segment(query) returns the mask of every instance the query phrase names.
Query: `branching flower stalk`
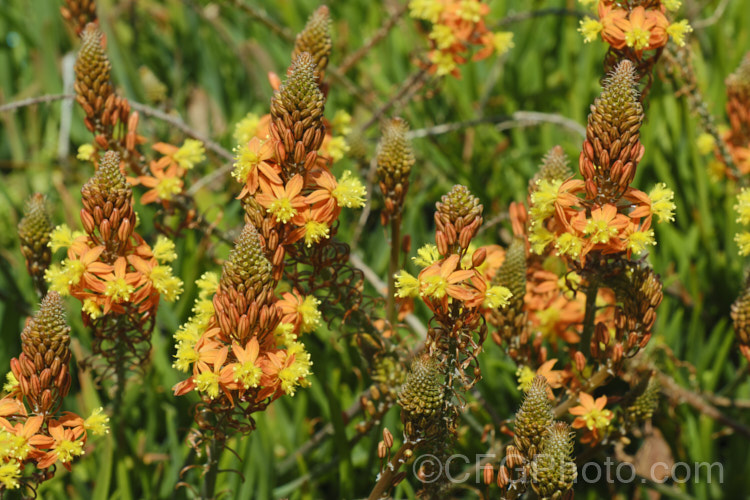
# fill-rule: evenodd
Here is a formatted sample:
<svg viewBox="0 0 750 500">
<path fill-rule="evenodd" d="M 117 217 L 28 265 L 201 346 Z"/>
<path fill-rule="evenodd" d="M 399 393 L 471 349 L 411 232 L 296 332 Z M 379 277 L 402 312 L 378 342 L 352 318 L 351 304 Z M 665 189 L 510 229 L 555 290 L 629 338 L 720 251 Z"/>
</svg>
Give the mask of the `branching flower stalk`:
<svg viewBox="0 0 750 500">
<path fill-rule="evenodd" d="M 415 160 L 411 146 L 406 136 L 408 126 L 405 121 L 399 118 L 395 118 L 385 124 L 377 155 L 377 176 L 379 185 L 384 197 L 384 208 L 381 212 L 381 221 L 384 226 L 390 222 L 391 237 L 390 244 L 390 254 L 388 278 L 388 292 L 386 302 L 386 316 L 391 328 L 395 328 L 397 322 L 395 277 L 400 265 L 400 254 L 401 242 L 400 233 L 403 207 L 408 190 L 410 173 Z"/>
<path fill-rule="evenodd" d="M 174 302 L 182 291 L 182 281 L 173 275 L 168 263 L 177 258 L 174 243 L 164 238 L 159 238 L 153 248 L 136 232 L 137 217 L 132 205 L 132 190 L 121 170 L 120 155 L 111 151 L 103 155 L 95 175 L 82 187 L 82 201 L 81 220 L 84 232 L 74 231 L 64 225 L 56 226 L 49 243 L 53 253 L 66 248 L 68 257 L 59 264 L 53 264 L 45 275 L 51 289 L 63 295 L 71 295 L 81 301 L 83 322 L 94 331 L 93 353 L 104 358 L 105 363 L 100 378 L 104 381 L 111 372 L 116 375 L 116 402 L 122 396 L 127 371 L 144 363 L 150 349 L 150 338 L 160 298 Z"/>
<path fill-rule="evenodd" d="M 87 420 L 70 411 L 61 412 L 60 409 L 71 385 L 71 377 L 69 372 L 70 356 L 70 327 L 66 324 L 62 298 L 57 292 L 51 291 L 42 299 L 40 310 L 28 320 L 21 334 L 22 353 L 10 363 L 11 371 L 4 389 L 7 393 L 0 401 L 0 497 L 6 491 L 23 487 L 29 489 L 34 497 L 38 485 L 54 476 L 57 463 L 71 471 L 73 459 L 83 455 L 88 433 L 103 434 L 108 432 L 108 418 L 98 407 Z"/>
<path fill-rule="evenodd" d="M 482 223 L 482 204 L 463 186 L 455 186 L 436 206 L 435 220 L 437 228 L 434 245 L 427 245 L 419 250 L 414 262 L 423 267 L 417 278 L 402 270 L 398 273 L 397 285 L 399 297 L 420 297 L 433 313 L 423 353 L 414 363 L 399 394 L 404 430 L 404 443 L 393 459 L 383 461 L 380 475 L 369 498 L 379 498 L 404 476 L 397 474 L 400 467 L 418 448 L 446 459 L 457 427 L 457 419 L 464 406 L 465 394 L 482 377 L 476 358 L 488 333 L 482 311 L 496 308 L 508 302 L 511 292 L 502 285 L 489 285 L 487 256 L 494 248 L 469 249 Z M 423 494 L 430 498 L 440 495 L 445 483 L 444 477 L 424 485 Z M 438 473 L 433 470 L 421 470 L 420 474 L 432 478 Z"/>
<path fill-rule="evenodd" d="M 245 208 L 246 220 L 258 230 L 266 257 L 272 263 L 274 278 L 288 281 L 292 290 L 284 295 L 280 305 L 287 315 L 305 312 L 316 320 L 302 326 L 303 331 L 312 331 L 321 317 L 329 323 L 336 320 L 355 333 L 372 377 L 381 389 L 377 396 L 383 396 L 373 414 L 384 413 L 395 398 L 395 390 L 404 376 L 398 354 L 373 321 L 372 310 L 376 304 L 363 298 L 364 279 L 361 272 L 349 265 L 349 246 L 335 240 L 339 216 L 343 208 L 358 208 L 364 204 L 365 190 L 359 180 L 346 170 L 340 177 L 333 174 L 332 165 L 344 155 L 351 116 L 338 111 L 330 123 L 324 117 L 326 86 L 321 81 L 330 53 L 330 22 L 327 8 L 322 7 L 314 13 L 296 40 L 292 62 L 285 81 L 276 83 L 270 114 L 260 118 L 249 116 L 238 127 L 236 136 L 240 140 L 233 176 L 244 185 L 240 195 Z"/>
</svg>

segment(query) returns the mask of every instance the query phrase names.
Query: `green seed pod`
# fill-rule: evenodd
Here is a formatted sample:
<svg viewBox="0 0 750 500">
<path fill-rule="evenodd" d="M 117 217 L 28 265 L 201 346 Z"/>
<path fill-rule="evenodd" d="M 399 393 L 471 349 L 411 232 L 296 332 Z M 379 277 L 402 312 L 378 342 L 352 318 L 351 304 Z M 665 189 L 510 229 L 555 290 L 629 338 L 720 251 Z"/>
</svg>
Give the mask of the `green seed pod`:
<svg viewBox="0 0 750 500">
<path fill-rule="evenodd" d="M 532 382 L 531 386 L 526 393 L 522 404 L 515 417 L 515 432 L 514 441 L 517 448 L 528 460 L 532 459 L 538 451 L 540 444 L 549 432 L 549 428 L 553 421 L 552 406 L 548 397 L 548 383 L 543 376 L 537 375 Z"/>
<path fill-rule="evenodd" d="M 572 487 L 577 477 L 577 469 L 575 463 L 571 458 L 573 449 L 572 435 L 567 424 L 563 422 L 556 422 L 549 426 L 540 447 L 540 451 L 531 463 L 531 471 L 532 487 L 542 500 L 557 500 L 562 498 Z"/>
<path fill-rule="evenodd" d="M 46 293 L 47 287 L 43 276 L 51 261 L 51 251 L 48 245 L 53 227 L 48 211 L 46 199 L 42 194 L 37 193 L 31 196 L 27 201 L 23 217 L 18 226 L 18 233 L 21 246 L 21 251 L 26 260 L 26 265 L 38 294 L 43 297 Z"/>
</svg>

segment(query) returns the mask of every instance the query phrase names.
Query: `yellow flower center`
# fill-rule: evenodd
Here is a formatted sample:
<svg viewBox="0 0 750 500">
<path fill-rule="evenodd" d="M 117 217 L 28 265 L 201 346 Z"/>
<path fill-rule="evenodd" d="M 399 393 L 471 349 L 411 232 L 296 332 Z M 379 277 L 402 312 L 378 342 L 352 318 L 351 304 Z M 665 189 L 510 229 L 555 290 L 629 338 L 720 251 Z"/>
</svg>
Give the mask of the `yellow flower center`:
<svg viewBox="0 0 750 500">
<path fill-rule="evenodd" d="M 641 50 L 648 46 L 650 36 L 650 32 L 640 27 L 633 27 L 631 30 L 625 33 L 625 40 L 627 45 L 636 49 L 637 50 Z"/>
<path fill-rule="evenodd" d="M 588 43 L 594 41 L 603 28 L 603 25 L 598 21 L 590 17 L 586 17 L 578 23 L 580 26 L 578 30 L 584 37 L 584 43 Z"/>
<path fill-rule="evenodd" d="M 591 430 L 597 429 L 602 430 L 606 429 L 612 417 L 612 411 L 605 409 L 600 410 L 595 408 L 587 413 L 584 417 L 585 422 L 588 429 Z"/>
<path fill-rule="evenodd" d="M 170 200 L 182 191 L 182 180 L 177 177 L 164 177 L 158 183 L 155 188 L 160 199 L 165 200 Z"/>
<path fill-rule="evenodd" d="M 234 380 L 235 382 L 239 381 L 246 389 L 252 387 L 257 387 L 262 374 L 262 369 L 249 361 L 236 365 L 234 368 Z"/>
<path fill-rule="evenodd" d="M 529 390 L 534 379 L 536 374 L 529 366 L 523 365 L 517 369 L 516 374 L 518 382 L 517 388 L 525 392 Z"/>
<path fill-rule="evenodd" d="M 193 139 L 186 139 L 183 144 L 173 156 L 174 161 L 178 163 L 180 167 L 187 170 L 191 169 L 198 163 L 205 159 L 205 150 L 201 141 Z"/>
<path fill-rule="evenodd" d="M 365 205 L 366 188 L 362 184 L 358 178 L 352 176 L 351 171 L 345 171 L 342 176 L 332 194 L 336 200 L 339 206 L 350 208 L 359 208 Z"/>
<path fill-rule="evenodd" d="M 656 243 L 654 239 L 654 231 L 650 229 L 646 231 L 636 231 L 629 235 L 627 242 L 627 248 L 636 254 L 642 253 L 648 245 L 655 245 Z"/>
<path fill-rule="evenodd" d="M 588 220 L 585 228 L 584 233 L 591 236 L 591 240 L 596 244 L 605 244 L 613 237 L 617 235 L 618 231 L 616 227 L 610 227 L 608 222 L 604 220 Z"/>
<path fill-rule="evenodd" d="M 102 309 L 94 299 L 88 298 L 83 301 L 82 310 L 87 313 L 92 320 L 101 317 L 102 313 Z"/>
<path fill-rule="evenodd" d="M 103 413 L 103 407 L 98 407 L 91 414 L 84 422 L 84 427 L 86 430 L 91 432 L 95 435 L 103 435 L 109 433 L 109 417 Z"/>
<path fill-rule="evenodd" d="M 301 316 L 301 327 L 300 329 L 301 333 L 307 333 L 312 331 L 319 325 L 321 314 L 318 308 L 321 302 L 312 296 L 307 296 L 298 307 L 297 311 Z"/>
<path fill-rule="evenodd" d="M 322 239 L 329 237 L 329 227 L 326 223 L 313 220 L 305 222 L 305 242 L 308 247 L 312 246 L 312 244 L 317 243 Z"/>
<path fill-rule="evenodd" d="M 61 441 L 54 447 L 58 454 L 58 458 L 62 464 L 71 461 L 75 457 L 83 454 L 83 441 L 73 441 L 65 439 Z"/>
<path fill-rule="evenodd" d="M 128 301 L 135 288 L 126 282 L 124 278 L 117 278 L 112 281 L 110 281 L 106 284 L 105 295 L 109 297 L 115 302 Z"/>
<path fill-rule="evenodd" d="M 293 207 L 290 198 L 285 197 L 274 200 L 271 204 L 267 211 L 275 216 L 277 220 L 282 223 L 286 223 L 297 214 L 297 210 Z"/>
<path fill-rule="evenodd" d="M 427 295 L 436 299 L 440 299 L 444 297 L 447 293 L 448 281 L 440 275 L 428 276 L 424 281 L 426 285 L 423 291 L 423 293 Z"/>
<path fill-rule="evenodd" d="M 260 120 L 258 116 L 252 113 L 250 113 L 241 120 L 236 125 L 234 133 L 234 137 L 238 144 L 243 145 L 250 141 L 256 134 Z"/>
<path fill-rule="evenodd" d="M 219 375 L 211 371 L 207 371 L 195 376 L 194 380 L 197 390 L 201 392 L 205 392 L 211 399 L 218 397 L 219 393 Z"/>
</svg>

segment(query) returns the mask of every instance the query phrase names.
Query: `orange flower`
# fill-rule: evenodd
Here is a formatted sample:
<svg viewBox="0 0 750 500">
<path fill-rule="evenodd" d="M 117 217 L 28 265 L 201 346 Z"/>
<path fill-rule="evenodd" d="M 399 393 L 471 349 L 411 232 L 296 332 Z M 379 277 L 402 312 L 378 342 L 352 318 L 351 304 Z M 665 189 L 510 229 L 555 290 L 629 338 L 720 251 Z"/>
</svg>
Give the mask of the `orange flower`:
<svg viewBox="0 0 750 500">
<path fill-rule="evenodd" d="M 260 205 L 267 209 L 268 212 L 275 216 L 277 222 L 286 223 L 296 215 L 306 204 L 304 197 L 300 195 L 304 182 L 301 175 L 296 174 L 288 181 L 286 185 L 271 183 L 262 178 L 260 180 L 260 193 L 256 195 L 256 199 Z"/>
<path fill-rule="evenodd" d="M 600 22 L 602 26 L 602 38 L 614 48 L 619 50 L 626 46 L 624 31 L 618 25 L 621 23 L 626 22 L 627 12 L 622 9 L 616 8 L 613 4 L 606 5 L 605 2 L 599 2 L 598 11 Z"/>
<path fill-rule="evenodd" d="M 103 313 L 106 314 L 111 310 L 121 311 L 124 310 L 119 304 L 125 302 L 134 302 L 132 295 L 133 295 L 137 287 L 143 283 L 146 279 L 142 273 L 138 272 L 127 272 L 127 261 L 124 257 L 120 257 L 115 261 L 112 272 L 101 277 L 104 281 L 99 282 L 96 289 L 104 296 L 103 307 Z"/>
<path fill-rule="evenodd" d="M 320 204 L 313 207 L 309 207 L 293 217 L 292 223 L 298 227 L 288 235 L 284 242 L 286 244 L 290 244 L 304 237 L 308 247 L 330 237 L 330 225 L 336 218 L 340 212 L 340 208 L 335 208 L 335 211 L 331 211 L 332 207 L 326 204 Z"/>
<path fill-rule="evenodd" d="M 226 384 L 229 389 L 246 389 L 257 386 L 260 381 L 262 374 L 262 364 L 258 359 L 260 348 L 258 341 L 256 337 L 252 337 L 243 348 L 236 341 L 232 346 L 232 352 L 238 361 L 228 366 L 232 368 L 233 376 L 232 382 Z"/>
<path fill-rule="evenodd" d="M 150 166 L 152 176 L 143 176 L 137 177 L 141 184 L 151 189 L 144 193 L 141 198 L 141 204 L 147 204 L 158 201 L 169 201 L 182 192 L 184 184 L 181 178 L 182 171 L 176 163 L 170 162 L 166 169 L 160 168 L 158 162 L 152 162 Z"/>
<path fill-rule="evenodd" d="M 210 399 L 218 398 L 220 389 L 227 397 L 233 404 L 233 399 L 229 390 L 231 385 L 233 385 L 235 376 L 235 364 L 224 365 L 228 355 L 229 348 L 225 346 L 219 349 L 211 349 L 201 352 L 199 360 L 195 363 L 194 370 L 196 373 L 192 378 L 196 389 L 201 392 L 205 392 Z"/>
<path fill-rule="evenodd" d="M 587 219 L 584 212 L 579 212 L 571 222 L 571 226 L 577 231 L 588 237 L 581 253 L 582 262 L 587 254 L 593 249 L 600 250 L 604 253 L 613 253 L 625 251 L 625 243 L 620 237 L 620 233 L 628 227 L 630 220 L 627 216 L 619 213 L 617 207 L 611 204 L 607 204 L 591 210 L 591 217 Z"/>
<path fill-rule="evenodd" d="M 51 450 L 46 453 L 37 464 L 39 468 L 45 468 L 51 466 L 59 460 L 69 472 L 71 469 L 71 462 L 74 457 L 82 455 L 85 442 L 84 429 L 82 425 L 78 425 L 74 422 L 62 420 L 51 420 L 48 424 L 48 431 L 51 437 L 43 437 L 45 442 L 39 445 L 45 448 L 51 447 Z M 84 439 L 80 439 L 83 435 Z"/>
<path fill-rule="evenodd" d="M 468 279 L 474 275 L 474 270 L 456 270 L 460 262 L 459 255 L 453 254 L 442 262 L 438 261 L 423 270 L 419 275 L 419 281 L 421 285 L 420 294 L 440 300 L 449 296 L 462 301 L 470 300 L 475 294 L 466 287 L 459 284 Z"/>
<path fill-rule="evenodd" d="M 0 419 L 0 423 L 5 427 L 7 431 L 16 436 L 13 445 L 15 449 L 14 456 L 20 460 L 25 460 L 28 456 L 36 460 L 45 453 L 36 447 L 47 447 L 50 441 L 47 437 L 41 434 L 37 434 L 44 422 L 44 416 L 38 415 L 27 418 L 23 423 L 19 422 L 12 426 L 4 419 Z"/>
<path fill-rule="evenodd" d="M 263 141 L 257 137 L 253 137 L 248 144 L 237 149 L 237 155 L 235 163 L 235 168 L 232 173 L 233 177 L 238 181 L 245 184 L 237 198 L 240 199 L 249 194 L 255 194 L 259 187 L 259 180 L 261 175 L 265 177 L 270 183 L 279 185 L 284 184 L 278 174 L 277 169 L 269 160 L 274 159 L 274 148 L 272 139 Z"/>
<path fill-rule="evenodd" d="M 581 442 L 592 442 L 592 444 L 600 440 L 607 428 L 614 415 L 610 410 L 606 410 L 607 396 L 602 396 L 594 400 L 592 396 L 582 391 L 579 395 L 580 405 L 570 409 L 569 413 L 578 417 L 572 422 L 572 427 L 577 429 L 586 427 L 589 431 L 581 440 Z"/>
<path fill-rule="evenodd" d="M 666 29 L 669 23 L 665 17 L 661 12 L 654 10 L 646 10 L 643 6 L 638 6 L 631 11 L 628 20 L 620 17 L 614 20 L 615 25 L 623 32 L 623 36 L 620 42 L 624 41 L 624 45 L 631 47 L 639 54 L 644 50 L 653 50 L 666 44 L 668 40 Z"/>
</svg>

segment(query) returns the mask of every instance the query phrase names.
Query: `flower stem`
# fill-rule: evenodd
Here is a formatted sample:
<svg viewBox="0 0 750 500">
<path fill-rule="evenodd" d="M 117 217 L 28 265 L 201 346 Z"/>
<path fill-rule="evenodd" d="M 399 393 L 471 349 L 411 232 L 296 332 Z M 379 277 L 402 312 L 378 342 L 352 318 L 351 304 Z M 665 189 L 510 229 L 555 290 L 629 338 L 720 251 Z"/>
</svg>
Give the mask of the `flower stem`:
<svg viewBox="0 0 750 500">
<path fill-rule="evenodd" d="M 201 498 L 204 500 L 210 500 L 214 498 L 215 489 L 219 466 L 219 461 L 220 455 L 223 450 L 223 438 L 214 433 L 207 451 L 207 462 L 206 466 L 208 470 L 206 471 L 202 485 L 201 492 Z"/>
<path fill-rule="evenodd" d="M 395 455 L 383 469 L 379 478 L 373 489 L 368 497 L 368 500 L 376 500 L 384 497 L 393 485 L 393 481 L 395 477 L 399 472 L 401 465 L 407 461 L 404 456 L 408 450 L 413 450 L 417 442 L 407 441 L 399 448 Z"/>
<path fill-rule="evenodd" d="M 595 327 L 596 299 L 598 294 L 599 283 L 594 279 L 589 278 L 589 284 L 586 290 L 586 294 L 585 313 L 583 323 L 583 330 L 581 340 L 581 350 L 588 349 L 590 354 L 590 345 Z"/>
<path fill-rule="evenodd" d="M 387 319 L 390 324 L 391 328 L 395 328 L 397 320 L 397 314 L 395 296 L 396 291 L 395 282 L 395 276 L 398 271 L 399 266 L 400 248 L 400 235 L 401 215 L 395 215 L 391 220 L 391 247 L 388 280 L 388 293 L 386 303 L 386 309 Z"/>
</svg>

